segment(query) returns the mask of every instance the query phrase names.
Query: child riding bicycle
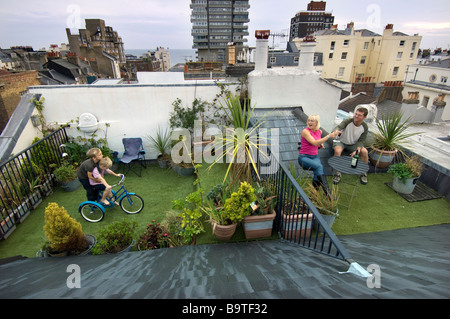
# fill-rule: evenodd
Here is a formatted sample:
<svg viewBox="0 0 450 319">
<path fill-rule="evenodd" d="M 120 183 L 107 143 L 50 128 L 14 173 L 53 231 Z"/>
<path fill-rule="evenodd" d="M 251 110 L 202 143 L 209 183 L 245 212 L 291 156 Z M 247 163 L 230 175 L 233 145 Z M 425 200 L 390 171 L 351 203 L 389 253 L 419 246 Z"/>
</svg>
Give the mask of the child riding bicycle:
<svg viewBox="0 0 450 319">
<path fill-rule="evenodd" d="M 109 206 L 110 204 L 107 198 L 111 198 L 113 195 L 111 189 L 112 187 L 108 184 L 104 178 L 105 173 L 113 175 L 117 177 L 123 176 L 121 174 L 117 174 L 110 169 L 112 166 L 112 161 L 109 157 L 105 157 L 100 160 L 98 164 L 94 169 L 92 173 L 93 177 L 101 180 L 101 182 L 99 183 L 91 179 L 89 181 L 93 188 L 97 191 L 103 191 L 103 195 L 101 201 L 102 204 Z M 115 205 L 120 205 L 116 202 L 114 202 Z"/>
</svg>

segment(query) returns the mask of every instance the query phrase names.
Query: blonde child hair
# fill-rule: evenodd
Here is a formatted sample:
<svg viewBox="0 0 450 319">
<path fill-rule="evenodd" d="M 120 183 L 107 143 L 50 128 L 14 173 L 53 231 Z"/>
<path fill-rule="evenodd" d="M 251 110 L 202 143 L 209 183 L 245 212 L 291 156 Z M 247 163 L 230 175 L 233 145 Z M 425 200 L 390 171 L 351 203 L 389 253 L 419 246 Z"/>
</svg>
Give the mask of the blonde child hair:
<svg viewBox="0 0 450 319">
<path fill-rule="evenodd" d="M 105 157 L 101 159 L 99 163 L 99 166 L 106 167 L 104 168 L 108 169 L 112 167 L 112 161 L 109 157 Z"/>
</svg>

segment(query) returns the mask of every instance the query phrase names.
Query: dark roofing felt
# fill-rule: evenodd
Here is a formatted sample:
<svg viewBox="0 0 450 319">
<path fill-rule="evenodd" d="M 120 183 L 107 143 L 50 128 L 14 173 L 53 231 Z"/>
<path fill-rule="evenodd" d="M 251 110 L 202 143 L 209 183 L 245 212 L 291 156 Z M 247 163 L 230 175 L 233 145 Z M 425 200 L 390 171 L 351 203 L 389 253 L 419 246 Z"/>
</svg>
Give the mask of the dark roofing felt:
<svg viewBox="0 0 450 319">
<path fill-rule="evenodd" d="M 365 269 L 373 263 L 380 267 L 380 288 L 368 288 L 366 279 L 352 274 L 339 274 L 348 270 L 348 263 L 278 240 L 260 241 L 241 243 L 187 246 L 139 252 L 131 252 L 111 255 L 53 258 L 29 258 L 0 265 L 0 298 L 173 298 L 177 299 L 218 298 L 255 298 L 259 299 L 314 298 L 450 298 L 450 224 L 338 237 L 358 264 Z M 69 275 L 66 268 L 71 264 L 78 264 L 81 272 L 81 288 L 68 288 L 66 282 Z"/>
</svg>

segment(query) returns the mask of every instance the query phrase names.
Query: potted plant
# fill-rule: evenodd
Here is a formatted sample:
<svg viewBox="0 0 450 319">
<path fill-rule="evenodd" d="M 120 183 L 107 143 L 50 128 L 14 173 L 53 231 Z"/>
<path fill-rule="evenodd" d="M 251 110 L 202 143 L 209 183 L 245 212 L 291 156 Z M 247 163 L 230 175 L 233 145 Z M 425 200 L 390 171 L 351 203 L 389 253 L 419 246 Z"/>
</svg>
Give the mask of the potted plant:
<svg viewBox="0 0 450 319">
<path fill-rule="evenodd" d="M 241 103 L 239 93 L 233 94 L 229 93 L 226 97 L 223 102 L 219 101 L 221 109 L 230 123 L 232 127 L 226 127 L 226 133 L 215 142 L 223 145 L 223 149 L 222 153 L 217 155 L 214 161 L 210 166 L 211 167 L 217 163 L 222 163 L 227 156 L 228 168 L 224 178 L 225 181 L 230 171 L 231 173 L 231 184 L 237 184 L 238 182 L 245 181 L 250 184 L 253 180 L 252 173 L 253 169 L 259 180 L 259 174 L 256 161 L 257 156 L 254 156 L 258 153 L 262 156 L 268 157 L 260 146 L 266 142 L 256 139 L 257 131 L 263 122 L 263 118 L 258 120 L 252 127 L 250 122 L 255 106 L 250 106 L 250 102 L 247 98 Z"/>
<path fill-rule="evenodd" d="M 137 246 L 138 250 L 149 250 L 169 247 L 170 245 L 169 233 L 165 226 L 162 225 L 153 220 L 151 224 L 148 224 L 146 229 L 144 233 L 140 237 L 138 241 Z"/>
<path fill-rule="evenodd" d="M 67 161 L 63 161 L 60 167 L 56 168 L 53 173 L 55 176 L 56 181 L 60 183 L 61 187 L 65 190 L 69 192 L 74 191 L 79 188 L 81 184 L 78 179 L 77 174 L 76 165 L 72 164 Z M 52 167 L 56 167 L 56 164 L 51 164 Z"/>
<path fill-rule="evenodd" d="M 45 219 L 44 232 L 48 239 L 42 250 L 38 252 L 42 257 L 47 255 L 54 256 L 79 255 L 88 253 L 95 243 L 95 237 L 91 235 L 86 235 L 82 230 L 81 224 L 68 214 L 64 207 L 59 207 L 57 203 L 50 203 L 45 209 Z"/>
<path fill-rule="evenodd" d="M 241 182 L 239 188 L 236 192 L 232 192 L 230 197 L 225 199 L 223 207 L 211 206 L 208 212 L 210 216 L 213 229 L 213 232 L 217 239 L 222 240 L 229 240 L 233 236 L 237 226 L 237 224 L 243 220 L 245 216 L 250 216 L 252 209 L 250 205 L 257 199 L 254 193 L 254 188 L 246 182 Z"/>
<path fill-rule="evenodd" d="M 391 165 L 388 170 L 388 173 L 392 173 L 394 176 L 392 186 L 395 191 L 402 194 L 411 194 L 414 190 L 416 184 L 423 170 L 423 164 L 418 156 L 414 156 L 410 157 L 406 157 L 405 162 L 402 162 Z"/>
<path fill-rule="evenodd" d="M 281 230 L 283 238 L 301 238 L 305 236 L 308 237 L 310 234 L 312 228 L 313 216 L 307 209 L 305 213 L 303 202 L 298 194 L 296 200 L 290 200 L 286 201 L 280 205 L 282 224 Z M 286 195 L 288 198 L 290 197 Z"/>
<path fill-rule="evenodd" d="M 195 191 L 186 196 L 184 199 L 180 199 L 172 201 L 172 208 L 181 211 L 179 215 L 181 218 L 182 235 L 186 244 L 195 243 L 196 236 L 205 231 L 204 226 L 202 222 L 203 216 L 201 206 L 202 208 L 202 197 L 203 189 L 200 187 Z"/>
<path fill-rule="evenodd" d="M 135 229 L 137 225 L 136 221 L 131 222 L 124 219 L 121 221 L 116 221 L 109 225 L 101 229 L 98 236 L 97 244 L 92 248 L 92 252 L 94 255 L 116 253 L 131 251 L 132 247 L 134 244 L 134 240 L 133 238 Z"/>
<path fill-rule="evenodd" d="M 374 166 L 381 168 L 387 168 L 391 163 L 399 151 L 402 152 L 403 148 L 407 143 L 407 139 L 410 137 L 421 133 L 417 132 L 411 133 L 407 131 L 408 127 L 410 126 L 409 121 L 409 117 L 406 121 L 402 122 L 403 113 L 399 112 L 391 112 L 382 115 L 381 120 L 376 119 L 376 124 L 378 131 L 374 135 L 374 140 L 371 146 L 371 150 L 369 153 L 369 159 Z"/>
<path fill-rule="evenodd" d="M 161 168 L 167 168 L 169 163 L 171 159 L 170 153 L 171 143 L 171 132 L 168 128 L 164 131 L 159 127 L 157 131 L 155 137 L 151 136 L 148 136 L 151 146 L 151 148 L 158 152 L 159 154 L 157 158 L 158 163 Z"/>
<path fill-rule="evenodd" d="M 316 207 L 331 229 L 334 223 L 335 218 L 339 216 L 338 203 L 339 198 L 337 186 L 335 185 L 330 188 L 330 194 L 328 195 L 324 193 L 322 189 L 318 189 L 310 184 L 304 189 L 310 199 Z"/>
<path fill-rule="evenodd" d="M 272 195 L 268 188 L 263 187 L 258 184 L 254 192 L 256 197 L 256 200 L 250 204 L 252 209 L 250 216 L 245 216 L 242 221 L 246 239 L 251 239 L 267 237 L 271 236 L 272 232 L 273 224 L 276 214 L 274 210 L 277 202 L 277 197 Z"/>
<path fill-rule="evenodd" d="M 190 146 L 191 140 L 187 141 L 185 136 L 181 135 L 175 146 L 172 149 L 171 155 L 172 159 L 171 164 L 172 168 L 181 176 L 192 176 L 195 172 L 195 168 L 194 163 L 192 158 L 193 154 L 190 151 Z"/>
</svg>

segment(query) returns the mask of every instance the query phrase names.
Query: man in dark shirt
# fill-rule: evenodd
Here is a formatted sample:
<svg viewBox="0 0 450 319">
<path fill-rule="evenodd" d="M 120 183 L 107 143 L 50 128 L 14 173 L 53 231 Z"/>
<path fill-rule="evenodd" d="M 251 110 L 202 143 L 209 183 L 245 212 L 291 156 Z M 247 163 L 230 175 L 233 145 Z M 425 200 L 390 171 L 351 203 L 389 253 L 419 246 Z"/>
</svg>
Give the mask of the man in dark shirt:
<svg viewBox="0 0 450 319">
<path fill-rule="evenodd" d="M 98 192 L 94 190 L 90 184 L 89 179 L 95 180 L 95 181 L 99 182 L 101 181 L 93 177 L 92 173 L 97 164 L 103 157 L 101 150 L 97 148 L 90 148 L 86 154 L 90 158 L 83 162 L 77 170 L 77 174 L 78 178 L 85 189 L 87 197 L 89 201 L 97 201 L 98 196 Z"/>
</svg>

